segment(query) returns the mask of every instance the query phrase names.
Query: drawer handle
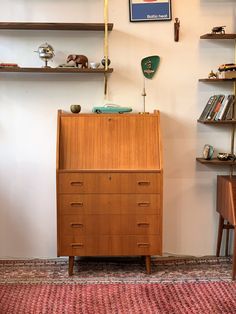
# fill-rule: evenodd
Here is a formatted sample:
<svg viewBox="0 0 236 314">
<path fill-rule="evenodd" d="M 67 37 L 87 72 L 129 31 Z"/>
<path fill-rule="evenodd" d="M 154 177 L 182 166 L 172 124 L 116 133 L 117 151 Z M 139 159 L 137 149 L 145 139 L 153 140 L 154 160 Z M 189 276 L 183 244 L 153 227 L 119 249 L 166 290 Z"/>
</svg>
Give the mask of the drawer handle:
<svg viewBox="0 0 236 314">
<path fill-rule="evenodd" d="M 150 206 L 150 202 L 139 202 L 137 203 L 139 207 L 149 207 Z"/>
<path fill-rule="evenodd" d="M 141 227 L 149 227 L 150 224 L 149 223 L 141 222 L 136 224 L 138 225 L 136 226 Z"/>
<path fill-rule="evenodd" d="M 71 207 L 82 207 L 83 205 L 83 203 L 81 202 L 72 202 L 70 203 Z"/>
<path fill-rule="evenodd" d="M 83 224 L 79 223 L 72 223 L 69 225 L 73 228 L 82 228 L 83 226 Z"/>
<path fill-rule="evenodd" d="M 71 246 L 73 248 L 80 248 L 84 246 L 84 244 L 82 243 L 72 243 Z"/>
<path fill-rule="evenodd" d="M 83 182 L 80 181 L 76 182 L 74 181 L 69 183 L 73 186 L 83 186 Z"/>
<path fill-rule="evenodd" d="M 138 247 L 143 248 L 151 247 L 150 246 L 150 244 L 148 243 L 137 243 Z"/>
<path fill-rule="evenodd" d="M 151 185 L 149 184 L 152 182 L 149 181 L 138 181 L 138 185 L 143 186 Z"/>
</svg>

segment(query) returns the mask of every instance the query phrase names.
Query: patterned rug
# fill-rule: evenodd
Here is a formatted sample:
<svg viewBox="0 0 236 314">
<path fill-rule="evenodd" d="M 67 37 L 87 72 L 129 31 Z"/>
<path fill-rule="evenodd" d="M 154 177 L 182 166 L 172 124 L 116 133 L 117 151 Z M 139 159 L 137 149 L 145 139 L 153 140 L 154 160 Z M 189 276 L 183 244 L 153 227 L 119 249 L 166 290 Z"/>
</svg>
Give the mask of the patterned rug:
<svg viewBox="0 0 236 314">
<path fill-rule="evenodd" d="M 231 258 L 203 257 L 205 258 L 158 258 L 152 260 L 152 272 L 150 276 L 145 273 L 145 267 L 142 259 L 132 258 L 82 258 L 76 261 L 73 276 L 68 277 L 68 260 L 63 258 L 58 259 L 10 260 L 0 260 L 0 314 L 109 314 L 159 314 L 172 314 L 187 313 L 200 314 L 227 313 L 231 314 L 236 313 L 236 282 L 231 280 L 232 264 Z"/>
</svg>

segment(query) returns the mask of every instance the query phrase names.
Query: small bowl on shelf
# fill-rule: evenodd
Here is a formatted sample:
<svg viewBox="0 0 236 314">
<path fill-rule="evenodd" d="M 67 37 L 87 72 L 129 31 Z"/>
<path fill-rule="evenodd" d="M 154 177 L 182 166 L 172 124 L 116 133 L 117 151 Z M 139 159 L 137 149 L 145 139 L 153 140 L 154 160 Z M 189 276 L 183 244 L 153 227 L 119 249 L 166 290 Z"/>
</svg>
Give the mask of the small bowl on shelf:
<svg viewBox="0 0 236 314">
<path fill-rule="evenodd" d="M 98 62 L 90 62 L 89 64 L 91 69 L 95 69 L 99 67 L 100 63 Z"/>
<path fill-rule="evenodd" d="M 222 161 L 226 161 L 229 160 L 234 161 L 236 158 L 236 156 L 234 154 L 226 153 L 218 153 L 217 158 Z"/>
<path fill-rule="evenodd" d="M 71 112 L 74 113 L 79 113 L 81 110 L 81 106 L 77 104 L 72 104 L 70 107 Z"/>
</svg>

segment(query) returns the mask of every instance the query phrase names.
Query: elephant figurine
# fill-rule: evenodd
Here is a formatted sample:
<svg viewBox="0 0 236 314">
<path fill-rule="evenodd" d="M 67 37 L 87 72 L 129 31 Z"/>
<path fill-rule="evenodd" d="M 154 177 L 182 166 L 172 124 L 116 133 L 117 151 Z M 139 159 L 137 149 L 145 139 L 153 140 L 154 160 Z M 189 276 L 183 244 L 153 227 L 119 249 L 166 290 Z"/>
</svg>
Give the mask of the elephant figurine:
<svg viewBox="0 0 236 314">
<path fill-rule="evenodd" d="M 73 61 L 75 63 L 76 67 L 80 67 L 78 66 L 81 65 L 81 68 L 88 68 L 88 58 L 84 55 L 70 54 L 67 58 L 67 63 L 71 61 Z"/>
</svg>

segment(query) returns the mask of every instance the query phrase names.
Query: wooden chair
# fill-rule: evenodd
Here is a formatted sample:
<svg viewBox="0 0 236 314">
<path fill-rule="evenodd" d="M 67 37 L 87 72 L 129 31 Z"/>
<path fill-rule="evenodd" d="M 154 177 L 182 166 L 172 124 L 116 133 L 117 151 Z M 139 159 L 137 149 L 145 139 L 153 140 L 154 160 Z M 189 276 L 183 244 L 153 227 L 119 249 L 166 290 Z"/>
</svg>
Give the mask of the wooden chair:
<svg viewBox="0 0 236 314">
<path fill-rule="evenodd" d="M 220 256 L 220 251 L 222 239 L 223 230 L 226 229 L 226 240 L 225 255 L 228 256 L 229 234 L 230 229 L 234 229 L 234 233 L 233 256 L 233 261 L 232 280 L 235 280 L 236 274 L 236 234 L 235 230 L 236 222 L 236 176 L 217 176 L 217 211 L 220 215 L 219 220 L 218 235 L 216 256 Z"/>
</svg>

